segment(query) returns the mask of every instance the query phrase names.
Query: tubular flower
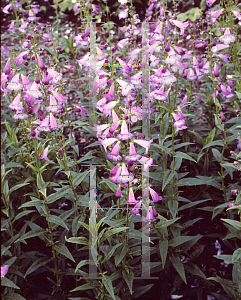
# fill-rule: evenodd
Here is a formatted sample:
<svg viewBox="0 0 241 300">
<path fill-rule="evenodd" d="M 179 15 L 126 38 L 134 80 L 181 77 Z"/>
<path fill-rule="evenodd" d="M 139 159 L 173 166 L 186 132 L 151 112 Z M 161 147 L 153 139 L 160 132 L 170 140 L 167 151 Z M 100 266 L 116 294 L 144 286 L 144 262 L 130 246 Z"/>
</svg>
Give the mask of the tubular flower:
<svg viewBox="0 0 241 300">
<path fill-rule="evenodd" d="M 117 178 L 117 181 L 118 183 L 122 183 L 123 184 L 134 180 L 134 177 L 129 173 L 125 164 L 123 164 L 122 167 L 121 171 L 121 175 Z"/>
<path fill-rule="evenodd" d="M 134 193 L 132 189 L 133 188 L 130 188 L 129 193 L 128 202 L 127 200 L 126 204 L 136 204 L 137 202 L 135 198 Z"/>
<path fill-rule="evenodd" d="M 185 123 L 186 117 L 185 119 L 180 108 L 178 110 L 178 114 L 175 114 L 173 113 L 174 120 L 175 118 L 174 127 L 176 128 L 176 132 L 178 132 L 180 130 L 186 129 L 187 127 L 186 125 L 185 127 Z"/>
<path fill-rule="evenodd" d="M 117 160 L 121 161 L 122 159 L 122 158 L 119 154 L 119 150 L 120 142 L 117 142 L 113 149 L 112 150 L 107 156 L 108 159 L 112 159 L 114 161 L 119 161 Z"/>
<path fill-rule="evenodd" d="M 135 136 L 131 133 L 129 133 L 126 122 L 124 121 L 123 120 L 121 128 L 121 132 L 117 137 L 117 139 L 119 139 L 123 141 L 126 140 L 128 140 L 134 137 Z"/>
<path fill-rule="evenodd" d="M 140 159 L 141 159 L 142 156 L 139 154 L 137 154 L 133 143 L 130 143 L 129 155 L 126 156 L 125 159 L 127 162 L 134 162 Z"/>
<path fill-rule="evenodd" d="M 14 76 L 9 84 L 8 83 L 7 89 L 16 91 L 20 91 L 23 87 L 23 86 L 19 81 L 19 74 L 18 74 Z"/>
<path fill-rule="evenodd" d="M 46 161 L 50 161 L 47 156 L 48 154 L 48 147 L 47 147 L 43 150 L 43 154 L 41 156 L 40 154 L 40 159 L 45 159 Z"/>
<path fill-rule="evenodd" d="M 146 149 L 145 154 L 146 156 L 148 153 L 148 151 L 152 142 L 153 142 L 153 139 L 149 141 L 137 139 L 138 140 L 135 140 L 133 141 Z"/>
<path fill-rule="evenodd" d="M 1 279 L 6 276 L 8 269 L 8 265 L 6 265 L 2 267 L 1 265 Z"/>
<path fill-rule="evenodd" d="M 234 35 L 231 34 L 229 28 L 227 28 L 224 33 L 224 35 L 219 38 L 219 41 L 225 44 L 225 45 L 229 45 L 230 43 L 235 42 L 236 39 Z"/>
<path fill-rule="evenodd" d="M 149 187 L 150 192 L 152 197 L 153 202 L 157 202 L 161 200 L 163 199 L 161 198 L 163 197 L 159 196 L 158 195 L 153 189 Z"/>
</svg>

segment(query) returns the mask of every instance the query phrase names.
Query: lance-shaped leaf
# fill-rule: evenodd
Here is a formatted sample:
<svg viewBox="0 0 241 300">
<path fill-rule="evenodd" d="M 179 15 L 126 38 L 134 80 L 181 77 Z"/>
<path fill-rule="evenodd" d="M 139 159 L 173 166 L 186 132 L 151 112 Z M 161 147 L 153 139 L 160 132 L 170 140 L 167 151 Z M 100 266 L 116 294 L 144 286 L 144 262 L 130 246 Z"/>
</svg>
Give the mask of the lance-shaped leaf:
<svg viewBox="0 0 241 300">
<path fill-rule="evenodd" d="M 114 293 L 114 291 L 112 283 L 111 278 L 105 275 L 102 279 L 102 281 L 106 289 L 111 296 L 114 300 L 116 299 Z"/>
<path fill-rule="evenodd" d="M 72 237 L 67 239 L 65 236 L 65 239 L 66 241 L 71 243 L 80 244 L 89 245 L 89 240 L 85 237 Z"/>
<path fill-rule="evenodd" d="M 171 240 L 169 242 L 169 246 L 174 247 L 176 247 L 184 243 L 194 239 L 199 239 L 203 236 L 201 235 L 197 235 L 195 236 L 181 236 L 175 237 Z"/>
<path fill-rule="evenodd" d="M 124 231 L 130 227 L 123 227 L 121 228 L 115 228 L 111 229 L 104 233 L 101 239 L 100 239 L 98 243 L 99 245 L 107 238 L 114 234 L 118 233 L 122 231 Z"/>
<path fill-rule="evenodd" d="M 180 256 L 179 258 L 178 254 L 174 253 L 174 254 L 169 255 L 169 258 L 174 267 L 184 282 L 187 284 L 185 273 L 184 267 L 182 262 L 181 261 Z"/>
<path fill-rule="evenodd" d="M 3 286 L 12 287 L 10 288 L 21 289 L 16 285 L 9 279 L 5 277 L 3 277 L 1 281 L 1 285 Z"/>
<path fill-rule="evenodd" d="M 115 265 L 118 266 L 121 261 L 122 261 L 129 249 L 129 247 L 125 246 L 124 245 L 119 255 L 117 254 L 115 257 Z"/>
<path fill-rule="evenodd" d="M 69 230 L 67 226 L 61 218 L 57 216 L 53 215 L 50 215 L 47 217 L 46 218 L 47 221 L 55 224 L 61 226 L 66 229 Z"/>
<path fill-rule="evenodd" d="M 26 276 L 32 273 L 52 260 L 54 258 L 46 259 L 46 257 L 42 257 L 34 261 L 30 267 L 29 267 L 25 273 L 24 278 L 26 278 Z"/>
<path fill-rule="evenodd" d="M 52 247 L 59 253 L 63 255 L 72 261 L 75 262 L 75 261 L 72 255 L 68 249 L 64 244 L 60 243 L 57 244 Z"/>
<path fill-rule="evenodd" d="M 124 278 L 129 289 L 132 296 L 133 291 L 132 290 L 132 289 L 134 277 L 134 273 L 133 272 L 129 270 L 129 272 L 128 274 L 124 268 L 122 271 L 123 278 Z"/>
</svg>

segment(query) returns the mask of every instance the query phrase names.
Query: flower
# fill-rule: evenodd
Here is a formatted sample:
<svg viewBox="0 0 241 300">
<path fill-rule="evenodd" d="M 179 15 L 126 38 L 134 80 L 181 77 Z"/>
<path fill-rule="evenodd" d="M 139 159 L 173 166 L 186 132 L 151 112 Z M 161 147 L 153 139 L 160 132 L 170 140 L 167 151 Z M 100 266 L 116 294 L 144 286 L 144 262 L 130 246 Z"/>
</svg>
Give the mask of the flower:
<svg viewBox="0 0 241 300">
<path fill-rule="evenodd" d="M 163 199 L 161 198 L 163 197 L 159 196 L 158 195 L 150 186 L 149 188 L 150 192 L 153 200 L 153 202 L 157 202 L 161 200 Z"/>
<path fill-rule="evenodd" d="M 50 96 L 50 105 L 45 108 L 46 112 L 49 112 L 56 113 L 57 111 L 62 109 L 62 105 L 58 105 L 56 100 L 51 94 Z"/>
<path fill-rule="evenodd" d="M 119 198 L 121 197 L 121 187 L 120 184 L 115 195 L 118 199 Z"/>
<path fill-rule="evenodd" d="M 52 93 L 56 99 L 57 99 L 59 103 L 65 103 L 67 101 L 68 97 L 65 97 L 60 94 L 54 90 L 53 89 Z"/>
<path fill-rule="evenodd" d="M 214 75 L 215 77 L 219 77 L 219 71 L 216 63 L 215 62 L 214 69 Z"/>
<path fill-rule="evenodd" d="M 48 154 L 48 148 L 47 146 L 44 150 L 42 155 L 40 155 L 40 159 L 45 159 L 46 161 L 50 161 L 47 156 Z"/>
<path fill-rule="evenodd" d="M 6 265 L 2 267 L 1 265 L 1 279 L 6 276 L 8 269 L 9 266 L 7 265 Z"/>
<path fill-rule="evenodd" d="M 41 92 L 39 90 L 39 85 L 35 83 L 37 82 L 33 82 L 33 83 L 30 89 L 26 91 L 26 94 L 35 98 L 42 98 L 43 96 Z"/>
<path fill-rule="evenodd" d="M 131 133 L 129 133 L 127 125 L 125 121 L 123 121 L 122 124 L 121 128 L 121 132 L 117 137 L 117 139 L 119 139 L 123 141 L 126 140 L 128 140 L 134 137 L 135 136 Z"/>
<path fill-rule="evenodd" d="M 123 164 L 122 167 L 121 171 L 121 175 L 117 178 L 117 181 L 118 183 L 122 183 L 123 184 L 134 180 L 134 177 L 130 174 L 129 173 L 125 164 Z"/>
<path fill-rule="evenodd" d="M 139 160 L 138 160 L 141 164 L 145 164 L 144 165 L 143 171 L 146 172 L 148 171 L 149 167 L 149 166 L 153 165 L 153 159 L 151 158 L 149 158 L 142 156 L 143 157 Z"/>
<path fill-rule="evenodd" d="M 230 43 L 235 42 L 236 39 L 234 35 L 231 34 L 229 28 L 227 28 L 224 33 L 224 35 L 219 38 L 219 41 L 225 44 L 225 45 L 229 45 Z"/>
<path fill-rule="evenodd" d="M 104 140 L 99 139 L 99 141 L 104 148 L 106 153 L 106 148 L 110 145 L 114 143 L 116 140 L 117 142 L 117 138 L 108 138 Z"/>
<path fill-rule="evenodd" d="M 9 57 L 4 68 L 3 72 L 7 75 L 9 75 L 11 72 L 11 68 L 10 59 Z"/>
<path fill-rule="evenodd" d="M 138 160 L 141 159 L 142 156 L 139 154 L 137 154 L 133 143 L 130 143 L 129 155 L 126 156 L 125 159 L 127 162 L 133 162 Z"/>
<path fill-rule="evenodd" d="M 49 125 L 49 116 L 47 116 L 41 123 L 41 125 L 37 127 L 37 129 L 40 133 L 42 131 L 49 132 L 51 131 Z"/>
<path fill-rule="evenodd" d="M 181 130 L 188 128 L 185 126 L 185 122 L 186 118 L 185 119 L 180 108 L 178 110 L 178 114 L 172 113 L 173 116 L 175 120 L 174 124 L 174 128 L 176 128 L 176 132 L 179 132 L 177 131 Z"/>
<path fill-rule="evenodd" d="M 75 109 L 79 112 L 81 112 L 81 118 L 84 118 L 86 113 L 89 111 L 84 109 L 80 106 L 75 105 Z"/>
<path fill-rule="evenodd" d="M 149 206 L 149 207 L 146 218 L 143 219 L 144 222 L 154 222 L 158 220 L 153 217 L 158 215 L 158 214 L 153 206 Z"/>
<path fill-rule="evenodd" d="M 62 128 L 63 126 L 62 125 L 58 125 L 56 120 L 52 113 L 50 115 L 50 128 L 51 130 L 58 129 Z"/>
<path fill-rule="evenodd" d="M 40 71 L 44 71 L 46 68 L 40 56 L 38 54 L 37 56 L 38 64 L 40 69 L 42 70 Z"/>
<path fill-rule="evenodd" d="M 121 167 L 118 165 L 117 164 L 116 173 L 112 176 L 114 177 L 111 177 L 108 179 L 115 183 L 119 182 L 118 181 L 118 177 L 120 176 L 121 171 Z M 113 169 L 112 170 L 113 172 Z"/>
<path fill-rule="evenodd" d="M 139 212 L 141 205 L 141 201 L 140 201 L 138 202 L 137 202 L 132 210 L 130 210 L 130 214 L 131 213 L 136 215 L 140 213 Z"/>
<path fill-rule="evenodd" d="M 24 110 L 22 103 L 20 103 L 20 94 L 18 94 L 14 99 L 13 101 L 8 107 L 13 110 L 22 110 L 20 109 Z"/>
<path fill-rule="evenodd" d="M 127 200 L 126 204 L 135 204 L 139 201 L 136 201 L 133 190 L 131 189 L 133 188 L 130 188 L 129 193 L 128 202 Z"/>
<path fill-rule="evenodd" d="M 148 151 L 152 142 L 153 142 L 153 139 L 149 141 L 138 139 L 137 140 L 133 140 L 133 141 L 146 149 L 145 154 L 146 156 L 148 153 Z"/>
<path fill-rule="evenodd" d="M 107 156 L 108 159 L 112 159 L 114 161 L 119 161 L 117 160 L 121 161 L 122 159 L 122 158 L 119 154 L 119 150 L 120 142 L 118 141 L 112 150 Z"/>
<path fill-rule="evenodd" d="M 216 0 L 206 0 L 206 3 L 208 7 L 211 7 L 212 6 L 215 1 L 216 3 Z"/>
<path fill-rule="evenodd" d="M 176 20 L 172 20 L 175 26 L 179 27 L 181 30 L 180 34 L 183 35 L 184 33 L 185 27 L 186 29 L 189 25 L 189 22 L 187 21 L 188 22 L 183 22 Z"/>
<path fill-rule="evenodd" d="M 123 9 L 125 10 L 119 10 L 119 14 L 118 15 L 119 19 L 126 19 L 128 16 L 128 9 Z"/>
<path fill-rule="evenodd" d="M 20 91 L 23 87 L 23 86 L 19 81 L 19 74 L 18 74 L 14 76 L 9 84 L 8 83 L 7 89 L 16 91 Z"/>
<path fill-rule="evenodd" d="M 39 140 L 42 140 L 42 138 L 38 137 L 39 133 L 40 133 L 37 129 L 33 130 L 32 126 L 30 129 L 31 131 L 28 135 L 31 137 L 33 137 Z"/>
</svg>

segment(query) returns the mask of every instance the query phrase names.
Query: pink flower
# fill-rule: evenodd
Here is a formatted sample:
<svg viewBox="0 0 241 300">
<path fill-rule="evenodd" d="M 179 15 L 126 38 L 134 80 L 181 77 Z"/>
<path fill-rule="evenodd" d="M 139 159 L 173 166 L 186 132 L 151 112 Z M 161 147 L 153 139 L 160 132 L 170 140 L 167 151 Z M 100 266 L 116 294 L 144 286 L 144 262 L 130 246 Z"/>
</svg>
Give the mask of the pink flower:
<svg viewBox="0 0 241 300">
<path fill-rule="evenodd" d="M 41 69 L 43 72 L 46 68 L 40 56 L 38 54 L 37 56 L 38 64 L 40 69 Z"/>
<path fill-rule="evenodd" d="M 157 202 L 161 200 L 163 199 L 161 198 L 163 197 L 159 196 L 158 195 L 153 189 L 149 187 L 150 192 L 152 197 L 153 202 Z"/>
<path fill-rule="evenodd" d="M 8 269 L 8 265 L 6 265 L 2 267 L 1 265 L 1 279 L 6 276 Z"/>
<path fill-rule="evenodd" d="M 158 214 L 154 208 L 153 206 L 149 206 L 149 207 L 146 218 L 143 219 L 144 222 L 154 222 L 158 220 L 153 217 L 158 215 Z"/>
<path fill-rule="evenodd" d="M 8 107 L 13 110 L 22 110 L 20 109 L 24 110 L 24 108 L 22 104 L 20 102 L 20 94 L 18 94 L 14 99 L 13 101 Z"/>
<path fill-rule="evenodd" d="M 119 154 L 119 150 L 120 142 L 117 142 L 113 149 L 112 150 L 107 156 L 108 159 L 112 159 L 114 161 L 119 161 L 117 160 L 121 161 L 122 159 L 122 158 Z"/>
<path fill-rule="evenodd" d="M 234 35 L 230 33 L 230 32 L 229 28 L 227 28 L 224 33 L 224 35 L 219 38 L 219 41 L 225 44 L 225 45 L 229 45 L 230 43 L 235 42 L 236 39 Z"/>
<path fill-rule="evenodd" d="M 180 108 L 178 110 L 178 114 L 174 114 L 174 113 L 172 114 L 175 120 L 174 124 L 174 128 L 176 128 L 176 132 L 179 132 L 177 131 L 182 130 L 188 128 L 185 126 L 185 122 L 186 118 L 185 119 Z"/>
<path fill-rule="evenodd" d="M 60 103 L 65 103 L 67 101 L 68 97 L 65 97 L 58 93 L 59 92 L 53 91 L 52 92 L 52 93 L 54 96 L 59 102 Z"/>
<path fill-rule="evenodd" d="M 35 98 L 42 98 L 43 96 L 41 92 L 39 90 L 39 85 L 34 82 L 33 83 L 31 87 L 27 92 L 26 90 L 26 94 Z"/>
<path fill-rule="evenodd" d="M 233 11 L 232 11 L 236 18 L 240 21 L 241 21 L 241 12 Z"/>
<path fill-rule="evenodd" d="M 174 25 L 180 28 L 181 30 L 180 34 L 183 35 L 184 33 L 185 27 L 186 29 L 189 25 L 189 22 L 188 21 L 186 22 L 182 22 L 177 20 L 173 20 Z"/>
<path fill-rule="evenodd" d="M 118 199 L 119 198 L 121 197 L 121 189 L 120 184 L 115 195 Z"/>
<path fill-rule="evenodd" d="M 47 116 L 41 123 L 41 125 L 37 127 L 37 129 L 40 133 L 42 131 L 49 132 L 51 131 L 49 125 L 49 116 Z"/>
<path fill-rule="evenodd" d="M 125 159 L 127 162 L 134 162 L 140 159 L 141 159 L 142 156 L 139 154 L 137 154 L 133 143 L 130 143 L 129 155 L 126 156 Z"/>
<path fill-rule="evenodd" d="M 11 68 L 10 59 L 9 57 L 4 68 L 3 72 L 7 75 L 9 75 L 11 72 Z"/>
<path fill-rule="evenodd" d="M 135 215 L 139 214 L 139 210 L 141 206 L 141 202 L 140 200 L 137 204 L 136 203 L 134 207 L 131 211 L 130 209 L 130 213 L 135 214 Z"/>
<path fill-rule="evenodd" d="M 129 193 L 128 202 L 127 200 L 126 204 L 136 204 L 137 202 L 135 198 L 134 193 L 132 189 L 133 188 L 130 188 Z"/>
<path fill-rule="evenodd" d="M 219 77 L 219 71 L 216 63 L 215 62 L 214 69 L 214 75 L 215 77 Z"/>
<path fill-rule="evenodd" d="M 146 172 L 147 172 L 150 166 L 153 165 L 153 159 L 151 158 L 149 158 L 142 156 L 143 157 L 139 160 L 138 161 L 143 165 L 144 165 L 143 171 Z"/>
<path fill-rule="evenodd" d="M 121 175 L 117 178 L 117 181 L 118 183 L 122 183 L 123 184 L 134 180 L 134 177 L 129 173 L 125 164 L 123 164 L 122 167 L 121 171 Z"/>
<path fill-rule="evenodd" d="M 106 152 L 106 148 L 110 145 L 114 143 L 116 140 L 117 142 L 117 138 L 110 138 L 103 140 L 99 139 L 99 141 L 104 148 Z"/>
<path fill-rule="evenodd" d="M 84 109 L 80 106 L 77 106 L 76 104 L 75 109 L 79 112 L 81 112 L 81 118 L 84 118 L 86 113 L 89 111 Z"/>
<path fill-rule="evenodd" d="M 216 3 L 216 0 L 206 0 L 206 3 L 208 7 L 211 7 L 212 6 L 215 1 Z"/>
<path fill-rule="evenodd" d="M 46 161 L 50 161 L 47 156 L 48 154 L 48 148 L 47 146 L 44 150 L 42 155 L 40 155 L 40 159 L 45 159 Z"/>
<path fill-rule="evenodd" d="M 127 121 L 122 121 L 121 132 L 117 137 L 117 139 L 119 139 L 123 141 L 126 140 L 128 140 L 134 137 L 135 136 L 131 133 L 129 133 L 128 128 L 126 122 Z"/>
<path fill-rule="evenodd" d="M 14 76 L 11 81 L 8 85 L 7 87 L 9 90 L 20 91 L 23 87 L 23 86 L 19 81 L 19 74 L 18 74 Z"/>
<path fill-rule="evenodd" d="M 146 149 L 145 154 L 146 156 L 148 153 L 148 151 L 152 142 L 153 142 L 153 139 L 149 141 L 138 139 L 133 141 Z"/>
<path fill-rule="evenodd" d="M 56 120 L 52 113 L 50 115 L 50 128 L 51 130 L 58 129 L 62 128 L 63 126 L 62 125 L 58 125 Z"/>
<path fill-rule="evenodd" d="M 39 140 L 42 140 L 42 138 L 38 137 L 39 133 L 41 132 L 37 131 L 37 129 L 34 130 L 32 127 L 30 129 L 31 131 L 28 135 L 31 137 L 35 138 Z"/>
</svg>

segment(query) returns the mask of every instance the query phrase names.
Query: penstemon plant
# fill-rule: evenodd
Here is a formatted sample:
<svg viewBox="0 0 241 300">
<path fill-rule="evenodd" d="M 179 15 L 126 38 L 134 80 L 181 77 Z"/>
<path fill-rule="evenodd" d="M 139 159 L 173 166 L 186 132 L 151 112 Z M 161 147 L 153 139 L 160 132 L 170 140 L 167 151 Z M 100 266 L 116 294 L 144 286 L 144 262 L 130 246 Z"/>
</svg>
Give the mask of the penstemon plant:
<svg viewBox="0 0 241 300">
<path fill-rule="evenodd" d="M 240 202 L 240 156 L 241 150 L 240 127 L 241 72 L 240 67 L 241 48 L 240 43 L 240 6 L 236 0 L 220 1 L 208 0 L 206 12 L 194 24 L 175 15 L 182 3 L 174 1 L 174 16 L 165 1 L 150 0 L 145 17 L 139 16 L 132 0 L 117 0 L 117 12 L 111 12 L 107 1 L 97 5 L 89 1 L 75 1 L 73 7 L 69 1 L 54 1 L 53 6 L 46 1 L 45 5 L 53 9 L 56 19 L 53 23 L 40 21 L 41 6 L 31 1 L 14 1 L 2 7 L 2 13 L 13 17 L 6 32 L 2 34 L 2 55 L 1 76 L 2 110 L 1 161 L 2 247 L 1 279 L 3 299 L 147 299 L 151 297 L 157 299 L 241 299 Z M 78 19 L 78 25 L 64 24 L 66 7 L 71 8 Z M 119 18 L 118 27 L 111 19 L 114 13 Z"/>
</svg>

